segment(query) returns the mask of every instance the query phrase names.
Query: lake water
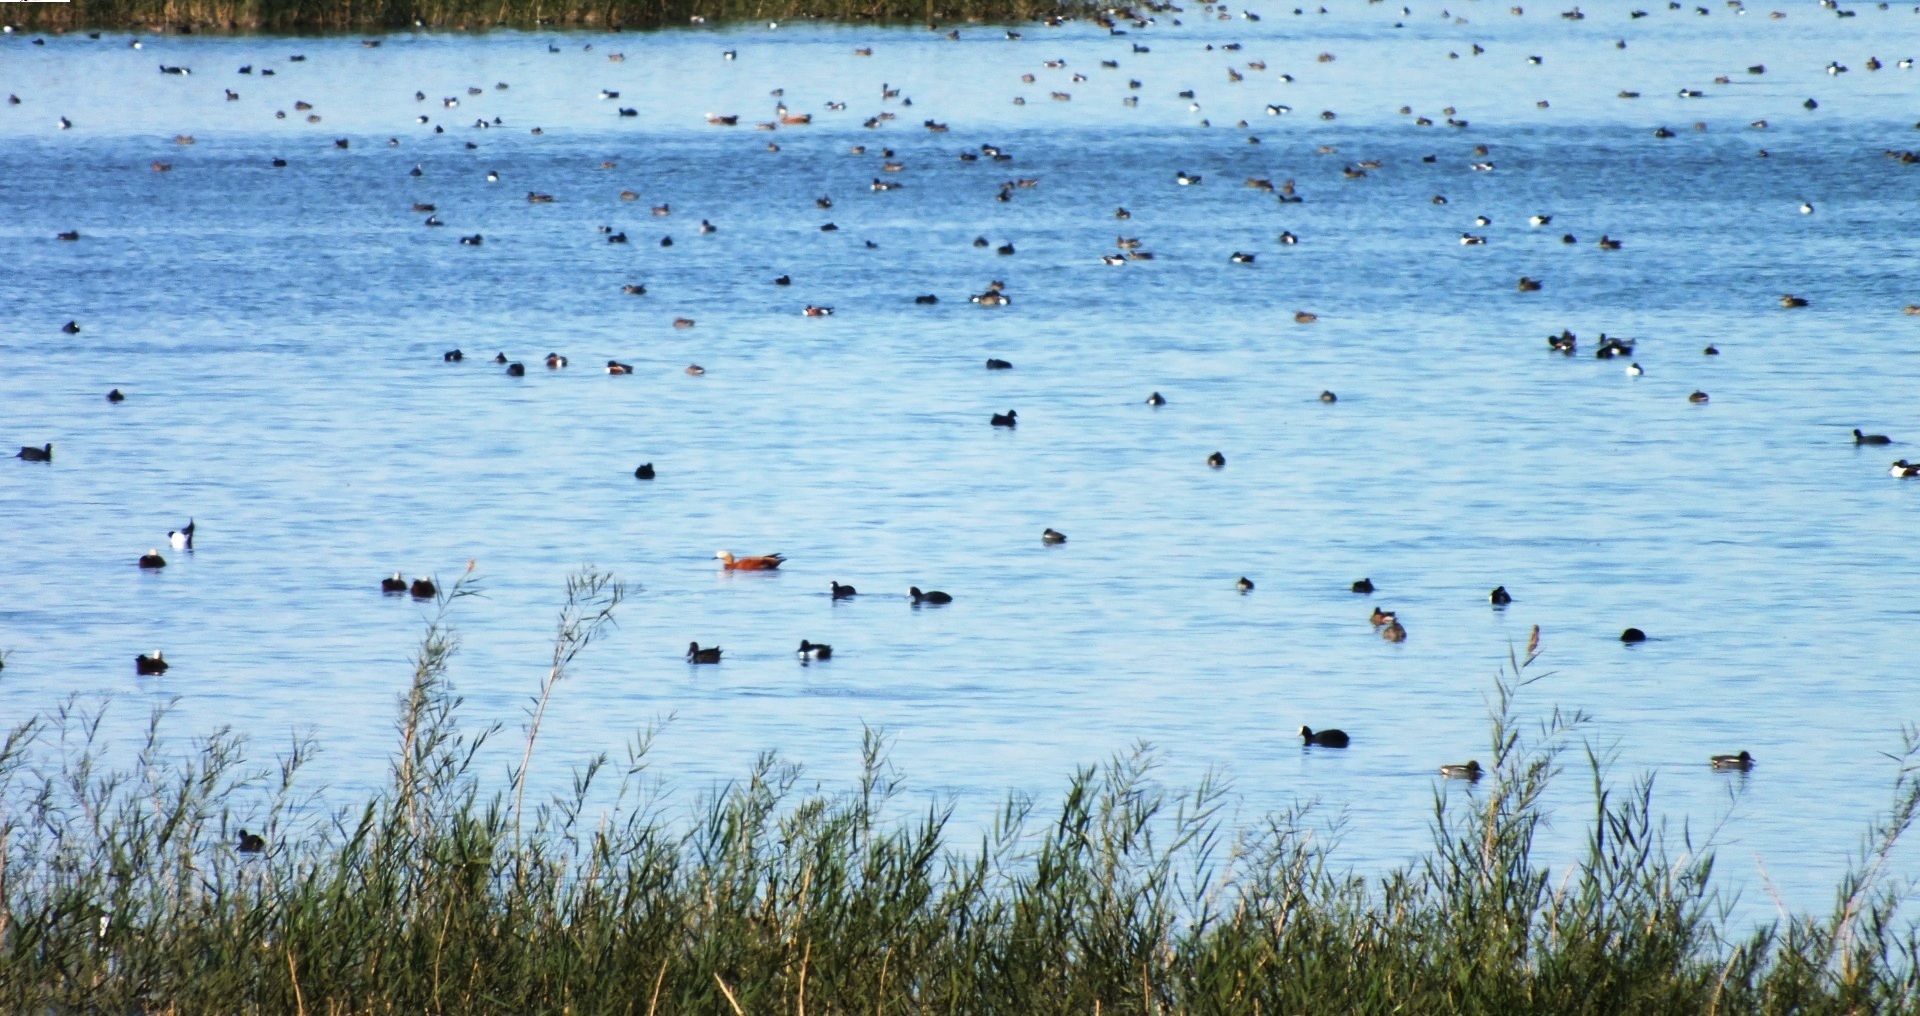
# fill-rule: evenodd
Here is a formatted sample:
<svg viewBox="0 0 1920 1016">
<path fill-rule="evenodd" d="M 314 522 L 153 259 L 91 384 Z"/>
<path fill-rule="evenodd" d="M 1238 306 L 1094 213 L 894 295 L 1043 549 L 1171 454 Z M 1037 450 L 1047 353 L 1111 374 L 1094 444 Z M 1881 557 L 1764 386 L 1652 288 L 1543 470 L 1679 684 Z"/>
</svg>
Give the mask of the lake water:
<svg viewBox="0 0 1920 1016">
<path fill-rule="evenodd" d="M 1521 710 L 1582 709 L 1614 779 L 1651 774 L 1671 832 L 1720 826 L 1721 876 L 1755 917 L 1773 913 L 1760 872 L 1790 907 L 1821 908 L 1890 790 L 1903 723 L 1913 722 L 1919 483 L 1887 475 L 1920 434 L 1915 267 L 1920 169 L 1883 155 L 1913 144 L 1920 15 L 1907 7 L 1834 11 L 1596 6 L 1584 20 L 1470 0 L 1412 8 L 1340 1 L 1326 12 L 1190 8 L 1119 36 L 1092 25 L 880 29 L 809 25 L 618 34 L 510 33 L 324 39 L 6 35 L 1 47 L 0 192 L 0 443 L 55 446 L 55 462 L 0 467 L 0 716 L 12 723 L 78 695 L 113 697 L 107 729 L 130 745 L 151 705 L 174 699 L 178 743 L 230 723 L 265 757 L 304 732 L 325 748 L 315 774 L 339 802 L 382 779 L 395 702 L 431 608 L 377 591 L 392 571 L 453 581 L 472 558 L 484 597 L 460 601 L 454 678 L 472 722 L 518 724 L 544 670 L 566 575 L 591 561 L 635 587 L 612 634 L 582 657 L 552 704 L 536 766 L 557 790 L 569 765 L 669 716 L 653 756 L 677 810 L 776 750 L 833 788 L 857 771 L 862 725 L 886 729 L 908 786 L 978 823 L 1010 789 L 1051 801 L 1074 769 L 1147 741 L 1174 789 L 1217 767 L 1235 780 L 1239 825 L 1300 800 L 1344 821 L 1339 858 L 1367 872 L 1413 857 L 1428 841 L 1439 764 L 1488 758 L 1486 704 L 1495 671 L 1538 623 L 1544 651 Z M 1555 850 L 1578 846 L 1589 788 L 1575 765 L 1556 794 Z M 1634 338 L 1642 377 L 1592 355 L 1601 332 Z M 787 554 L 777 574 L 725 574 L 713 554 Z M 1349 751 L 1302 751 L 1300 725 L 1347 729 Z M 1374 605 L 1396 610 L 1410 638 L 1386 644 L 1367 621 Z M 1751 775 L 1710 772 L 1707 756 L 1747 749 L 1760 761 Z M 159 647 L 173 666 L 164 679 L 136 678 L 131 657 Z M 910 608 L 909 585 L 953 593 L 950 607 Z M 726 649 L 718 667 L 683 662 L 691 640 Z M 1156 258 L 1104 265 L 1122 235 Z M 195 553 L 164 546 L 189 516 L 199 524 Z M 833 644 L 833 660 L 802 667 L 801 638 Z M 813 122 L 762 133 L 779 102 Z M 1891 448 L 1855 448 L 1851 427 L 1894 436 Z M 1243 184 L 1296 180 L 1298 204 Z M 1577 332 L 1578 356 L 1551 354 L 1546 335 Z M 143 574 L 134 559 L 158 544 L 170 567 Z M 1010 306 L 970 304 L 1003 279 Z"/>
</svg>

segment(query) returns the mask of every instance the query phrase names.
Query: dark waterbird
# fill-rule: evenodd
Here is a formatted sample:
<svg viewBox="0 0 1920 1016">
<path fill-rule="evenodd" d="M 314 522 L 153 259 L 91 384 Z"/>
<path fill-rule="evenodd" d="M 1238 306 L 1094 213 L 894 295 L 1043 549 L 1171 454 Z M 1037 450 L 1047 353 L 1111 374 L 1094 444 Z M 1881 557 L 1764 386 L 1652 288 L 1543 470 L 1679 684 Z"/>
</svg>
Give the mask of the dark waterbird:
<svg viewBox="0 0 1920 1016">
<path fill-rule="evenodd" d="M 1066 535 L 1059 532 L 1049 527 L 1044 529 L 1041 538 L 1043 543 L 1052 545 L 1063 544 L 1068 541 Z"/>
<path fill-rule="evenodd" d="M 523 363 L 517 362 L 508 363 L 506 374 L 512 377 L 521 377 L 525 375 L 525 367 Z"/>
<path fill-rule="evenodd" d="M 803 639 L 796 654 L 804 660 L 825 660 L 831 658 L 833 648 L 829 645 L 814 643 Z"/>
<path fill-rule="evenodd" d="M 42 462 L 49 463 L 53 460 L 52 445 L 48 443 L 39 448 L 22 446 L 15 458 L 30 462 Z"/>
<path fill-rule="evenodd" d="M 137 565 L 140 569 L 149 570 L 155 570 L 164 568 L 168 565 L 166 561 L 158 552 L 156 547 L 138 558 Z"/>
<path fill-rule="evenodd" d="M 136 674 L 143 676 L 157 676 L 162 675 L 169 669 L 169 665 L 164 659 L 161 651 L 155 650 L 149 655 L 136 656 Z"/>
<path fill-rule="evenodd" d="M 994 414 L 990 420 L 991 426 L 996 427 L 1013 428 L 1017 426 L 1017 413 L 1010 409 L 1006 414 Z"/>
<path fill-rule="evenodd" d="M 1634 644 L 1641 643 L 1647 640 L 1647 635 L 1642 630 L 1635 627 L 1630 627 L 1625 629 L 1619 637 L 1619 641 L 1626 644 Z"/>
<path fill-rule="evenodd" d="M 394 574 L 383 579 L 380 584 L 382 592 L 388 594 L 398 594 L 407 592 L 409 585 L 400 572 L 395 572 Z"/>
<path fill-rule="evenodd" d="M 1360 594 L 1372 594 L 1375 590 L 1374 584 L 1368 578 L 1363 578 L 1352 583 L 1350 588 L 1353 593 Z"/>
<path fill-rule="evenodd" d="M 1755 760 L 1748 751 L 1743 750 L 1736 754 L 1725 754 L 1710 756 L 1710 764 L 1713 769 L 1725 771 L 1750 771 L 1753 767 Z"/>
<path fill-rule="evenodd" d="M 830 581 L 831 599 L 836 600 L 852 598 L 858 594 L 856 588 L 850 585 L 844 585 L 836 581 Z"/>
<path fill-rule="evenodd" d="M 1240 593 L 1244 594 L 1253 591 L 1255 587 L 1253 581 L 1243 575 L 1236 582 L 1236 586 Z"/>
<path fill-rule="evenodd" d="M 1498 586 L 1493 589 L 1489 595 L 1490 603 L 1496 606 L 1504 606 L 1512 603 L 1513 599 L 1504 586 Z"/>
<path fill-rule="evenodd" d="M 81 329 L 75 320 L 70 320 L 61 327 L 61 331 L 65 334 L 71 335 L 80 333 Z"/>
<path fill-rule="evenodd" d="M 255 854 L 265 852 L 267 845 L 266 840 L 262 836 L 250 832 L 243 827 L 238 832 L 236 848 L 240 853 Z"/>
<path fill-rule="evenodd" d="M 125 400 L 125 396 L 118 388 L 110 390 L 105 399 L 111 403 L 118 403 Z"/>
<path fill-rule="evenodd" d="M 464 358 L 464 354 L 462 350 L 458 349 L 453 349 L 443 353 L 443 362 L 461 362 Z"/>
<path fill-rule="evenodd" d="M 426 578 L 415 578 L 409 587 L 409 592 L 415 599 L 430 599 L 437 595 L 438 590 L 434 582 Z"/>
<path fill-rule="evenodd" d="M 703 649 L 695 642 L 690 643 L 686 656 L 689 662 L 695 664 L 717 664 L 721 661 L 722 649 L 719 645 Z"/>
<path fill-rule="evenodd" d="M 1216 451 L 1208 456 L 1207 463 L 1210 467 L 1217 469 L 1223 468 L 1226 463 L 1224 456 L 1221 452 Z"/>
<path fill-rule="evenodd" d="M 1864 434 L 1860 429 L 1856 428 L 1852 431 L 1857 445 L 1886 445 L 1891 443 L 1891 439 L 1887 435 L 1869 434 Z"/>
<path fill-rule="evenodd" d="M 1014 366 L 1007 360 L 991 358 L 986 361 L 986 369 L 991 370 L 1010 370 Z"/>
<path fill-rule="evenodd" d="M 635 478 L 641 480 L 652 480 L 656 478 L 656 472 L 651 462 L 639 465 L 634 472 Z"/>
<path fill-rule="evenodd" d="M 1346 733 L 1338 729 L 1331 729 L 1315 732 L 1310 727 L 1303 725 L 1299 731 L 1305 745 L 1332 748 L 1347 748 L 1350 740 Z"/>
<path fill-rule="evenodd" d="M 1462 779 L 1470 781 L 1477 781 L 1484 773 L 1477 760 L 1471 760 L 1467 763 L 1442 765 L 1439 770 L 1443 778 L 1450 779 Z"/>
<path fill-rule="evenodd" d="M 930 604 L 946 604 L 951 603 L 953 599 L 949 594 L 939 591 L 933 591 L 923 592 L 918 586 L 910 588 L 909 594 L 913 605 Z"/>
</svg>

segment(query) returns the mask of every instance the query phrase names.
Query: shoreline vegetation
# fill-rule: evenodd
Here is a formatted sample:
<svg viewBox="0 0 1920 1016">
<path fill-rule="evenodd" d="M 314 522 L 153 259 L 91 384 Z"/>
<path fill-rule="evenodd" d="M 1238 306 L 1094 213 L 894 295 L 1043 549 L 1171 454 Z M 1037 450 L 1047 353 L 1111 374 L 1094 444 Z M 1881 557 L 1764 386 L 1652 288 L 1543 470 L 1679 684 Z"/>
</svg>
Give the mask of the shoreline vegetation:
<svg viewBox="0 0 1920 1016">
<path fill-rule="evenodd" d="M 116 769 L 103 758 L 97 716 L 72 705 L 9 730 L 0 753 L 0 1010 L 23 1013 L 792 1013 L 1404 1013 L 1571 1014 L 1891 1013 L 1920 1011 L 1920 937 L 1899 911 L 1908 889 L 1888 871 L 1889 855 L 1920 809 L 1920 741 L 1897 757 L 1891 809 L 1872 826 L 1828 916 L 1789 916 L 1752 931 L 1733 928 L 1712 881 L 1711 844 L 1668 843 L 1652 813 L 1652 780 L 1609 788 L 1578 713 L 1521 721 L 1515 698 L 1538 681 L 1535 646 L 1509 658 L 1489 699 L 1492 765 L 1470 795 L 1436 789 L 1430 851 L 1377 879 L 1342 870 L 1303 808 L 1240 830 L 1225 826 L 1232 788 L 1213 778 L 1182 794 L 1160 789 L 1145 748 L 1074 774 L 1051 810 L 1013 796 L 977 842 L 947 830 L 947 810 L 904 805 L 880 735 L 865 737 L 863 776 L 844 794 L 802 790 L 799 770 L 767 754 L 744 779 L 711 795 L 690 827 L 661 818 L 643 731 L 617 762 L 604 755 L 571 763 L 570 791 L 543 802 L 524 796 L 544 718 L 575 657 L 605 632 L 627 590 L 610 576 L 586 570 L 570 578 L 549 669 L 531 700 L 504 787 L 478 775 L 474 759 L 501 727 L 465 728 L 447 670 L 458 644 L 448 618 L 477 587 L 469 575 L 442 592 L 400 704 L 388 787 L 360 805 L 323 814 L 298 786 L 313 745 L 299 742 L 264 767 L 226 730 L 182 746 L 164 741 L 160 709 L 133 764 Z M 1594 782 L 1584 850 L 1572 867 L 1551 871 L 1533 855 L 1544 793 L 1571 758 Z"/>
<path fill-rule="evenodd" d="M 974 23 L 1008 23 L 1098 15 L 1099 6 L 1077 0 L 706 0 L 359 0 L 341 3 L 306 0 L 74 0 L 70 3 L 20 4 L 5 15 L 29 31 L 61 32 L 110 30 L 178 34 L 311 34 L 538 29 L 642 30 L 673 26 L 747 24 L 770 21 L 809 21 L 868 22 L 948 28 Z"/>
</svg>

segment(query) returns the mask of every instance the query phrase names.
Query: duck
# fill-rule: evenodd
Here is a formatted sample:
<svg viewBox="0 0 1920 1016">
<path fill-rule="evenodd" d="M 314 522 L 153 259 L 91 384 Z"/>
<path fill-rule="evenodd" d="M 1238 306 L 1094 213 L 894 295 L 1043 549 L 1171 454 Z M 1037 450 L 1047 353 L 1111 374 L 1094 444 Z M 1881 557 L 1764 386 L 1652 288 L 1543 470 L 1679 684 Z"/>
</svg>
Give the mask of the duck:
<svg viewBox="0 0 1920 1016">
<path fill-rule="evenodd" d="M 1448 779 L 1462 779 L 1472 782 L 1481 778 L 1483 771 L 1476 759 L 1464 764 L 1450 764 L 1439 766 L 1439 772 L 1442 777 Z"/>
<path fill-rule="evenodd" d="M 1395 612 L 1386 611 L 1376 606 L 1370 616 L 1370 623 L 1376 627 L 1383 626 L 1398 621 Z"/>
<path fill-rule="evenodd" d="M 737 558 L 728 550 L 720 550 L 713 556 L 723 563 L 724 570 L 731 571 L 743 570 L 750 571 L 769 571 L 778 569 L 784 562 L 784 556 L 778 553 L 761 556 L 752 556 Z"/>
<path fill-rule="evenodd" d="M 1569 331 L 1564 330 L 1559 336 L 1548 336 L 1549 348 L 1568 356 L 1573 355 L 1577 350 L 1577 337 Z"/>
<path fill-rule="evenodd" d="M 1609 338 L 1603 332 L 1601 336 L 1602 341 L 1600 347 L 1595 352 L 1595 359 L 1611 359 L 1616 357 L 1629 355 L 1633 352 L 1634 340 L 1624 340 L 1617 338 Z"/>
<path fill-rule="evenodd" d="M 408 584 L 400 572 L 396 572 L 392 575 L 381 580 L 380 587 L 383 593 L 392 594 L 405 593 L 408 588 Z"/>
<path fill-rule="evenodd" d="M 170 545 L 173 549 L 191 551 L 193 547 L 194 536 L 196 527 L 194 521 L 190 518 L 189 522 L 180 530 L 168 532 Z"/>
<path fill-rule="evenodd" d="M 517 362 L 508 363 L 506 374 L 512 377 L 521 377 L 525 375 L 525 367 L 523 363 Z"/>
<path fill-rule="evenodd" d="M 831 658 L 833 648 L 829 645 L 813 643 L 803 638 L 797 653 L 803 660 L 825 660 Z"/>
<path fill-rule="evenodd" d="M 1295 322 L 1301 324 L 1310 324 L 1317 321 L 1317 314 L 1302 310 L 1296 312 L 1294 316 Z"/>
<path fill-rule="evenodd" d="M 1289 231 L 1284 231 L 1279 235 L 1278 242 L 1284 245 L 1298 245 L 1298 237 Z"/>
<path fill-rule="evenodd" d="M 1608 234 L 1603 234 L 1596 243 L 1599 248 L 1605 250 L 1621 250 L 1623 246 L 1623 242 L 1612 238 Z"/>
<path fill-rule="evenodd" d="M 686 654 L 687 661 L 694 664 L 717 664 L 721 661 L 722 648 L 718 646 L 703 648 L 695 641 L 690 644 Z"/>
<path fill-rule="evenodd" d="M 1513 599 L 1504 586 L 1496 586 L 1489 595 L 1490 603 L 1497 606 L 1504 606 L 1512 603 Z"/>
<path fill-rule="evenodd" d="M 857 589 L 850 585 L 842 584 L 836 581 L 830 581 L 830 595 L 832 600 L 840 600 L 856 597 Z"/>
<path fill-rule="evenodd" d="M 1805 298 L 1790 294 L 1784 294 L 1780 299 L 1780 305 L 1784 308 L 1788 309 L 1805 307 L 1809 305 L 1809 301 Z"/>
<path fill-rule="evenodd" d="M 1235 252 L 1230 255 L 1230 260 L 1232 263 L 1245 264 L 1251 264 L 1255 262 L 1256 257 L 1254 254 L 1239 252 Z"/>
<path fill-rule="evenodd" d="M 1014 367 L 1010 362 L 1003 359 L 989 358 L 985 365 L 987 370 L 1009 370 Z"/>
<path fill-rule="evenodd" d="M 1202 182 L 1202 176 L 1189 174 L 1184 171 L 1181 171 L 1176 174 L 1176 179 L 1177 183 L 1183 186 L 1189 186 Z"/>
<path fill-rule="evenodd" d="M 435 583 L 427 578 L 415 578 L 409 586 L 409 594 L 416 599 L 431 599 L 437 595 L 438 589 Z"/>
<path fill-rule="evenodd" d="M 1375 587 L 1369 578 L 1363 578 L 1353 582 L 1350 587 L 1351 591 L 1356 594 L 1370 594 L 1375 591 Z M 1376 624 L 1381 622 L 1375 621 Z"/>
<path fill-rule="evenodd" d="M 1865 434 L 1858 428 L 1853 428 L 1853 434 L 1856 445 L 1887 445 L 1892 443 L 1890 438 L 1885 435 Z"/>
<path fill-rule="evenodd" d="M 1815 210 L 1814 206 L 1809 202 L 1803 201 L 1799 207 L 1800 214 L 1807 215 L 1813 214 Z"/>
<path fill-rule="evenodd" d="M 125 395 L 118 389 L 116 388 L 109 391 L 105 399 L 111 403 L 118 403 L 125 401 Z"/>
<path fill-rule="evenodd" d="M 913 605 L 930 604 L 949 604 L 954 600 L 949 594 L 939 591 L 931 591 L 923 592 L 918 586 L 910 587 L 909 594 Z"/>
<path fill-rule="evenodd" d="M 551 351 L 545 359 L 545 364 L 549 370 L 555 370 L 566 367 L 569 362 L 567 358 Z"/>
<path fill-rule="evenodd" d="M 814 317 L 820 317 L 831 316 L 833 313 L 833 308 L 825 306 L 817 306 L 809 304 L 803 308 L 803 316 Z"/>
<path fill-rule="evenodd" d="M 652 480 L 656 478 L 656 473 L 652 462 L 640 464 L 634 471 L 634 477 L 639 480 Z"/>
<path fill-rule="evenodd" d="M 30 462 L 42 462 L 49 463 L 53 460 L 52 445 L 48 443 L 39 448 L 35 448 L 28 446 L 21 447 L 15 458 Z"/>
<path fill-rule="evenodd" d="M 1338 729 L 1329 729 L 1316 732 L 1304 724 L 1299 731 L 1305 745 L 1332 748 L 1347 748 L 1350 742 L 1349 735 Z"/>
<path fill-rule="evenodd" d="M 1159 392 L 1155 391 L 1145 400 L 1147 405 L 1158 407 L 1166 405 L 1166 400 Z"/>
<path fill-rule="evenodd" d="M 606 373 L 610 375 L 629 375 L 633 373 L 633 368 L 629 365 L 620 362 L 615 360 L 608 360 L 606 366 Z"/>
<path fill-rule="evenodd" d="M 1549 225 L 1552 221 L 1553 217 L 1551 215 L 1539 214 L 1535 214 L 1528 219 L 1531 226 L 1538 227 Z"/>
<path fill-rule="evenodd" d="M 1708 356 L 1718 356 L 1720 353 L 1716 346 L 1710 344 L 1703 349 L 1702 354 Z"/>
<path fill-rule="evenodd" d="M 140 569 L 155 570 L 167 567 L 167 562 L 158 552 L 157 548 L 152 548 L 138 559 L 137 565 Z"/>
<path fill-rule="evenodd" d="M 644 296 L 647 292 L 647 287 L 643 284 L 634 284 L 631 283 L 622 285 L 622 292 L 626 295 Z"/>
<path fill-rule="evenodd" d="M 1380 631 L 1381 637 L 1386 641 L 1393 643 L 1404 642 L 1407 637 L 1406 629 L 1396 620 L 1388 622 Z"/>
<path fill-rule="evenodd" d="M 265 838 L 244 828 L 239 829 L 236 845 L 238 852 L 252 854 L 264 852 L 267 846 Z"/>
<path fill-rule="evenodd" d="M 1333 404 L 1338 402 L 1338 396 L 1330 390 L 1323 390 L 1318 397 L 1319 401 L 1326 404 Z"/>
<path fill-rule="evenodd" d="M 1245 594 L 1254 590 L 1255 584 L 1248 577 L 1242 576 L 1236 582 L 1236 586 L 1240 593 Z"/>
<path fill-rule="evenodd" d="M 1207 460 L 1207 465 L 1215 469 L 1223 468 L 1226 463 L 1224 456 L 1221 452 L 1217 451 L 1208 456 Z"/>
<path fill-rule="evenodd" d="M 993 414 L 990 420 L 990 425 L 994 427 L 1013 428 L 1017 427 L 1017 411 L 1009 409 L 1006 414 Z"/>
<path fill-rule="evenodd" d="M 1710 756 L 1710 763 L 1712 769 L 1725 771 L 1750 771 L 1753 767 L 1755 760 L 1748 751 L 1743 750 L 1736 754 L 1725 754 Z"/>
<path fill-rule="evenodd" d="M 1920 464 L 1910 463 L 1903 458 L 1893 463 L 1889 471 L 1890 475 L 1897 478 L 1909 478 L 1920 477 Z"/>
<path fill-rule="evenodd" d="M 1543 287 L 1543 282 L 1524 275 L 1518 280 L 1517 287 L 1518 291 L 1529 292 L 1540 291 Z"/>
<path fill-rule="evenodd" d="M 136 675 L 153 676 L 163 675 L 169 668 L 169 664 L 164 659 L 161 651 L 156 649 L 149 655 L 136 656 Z"/>
<path fill-rule="evenodd" d="M 1625 372 L 1628 376 L 1637 377 L 1644 375 L 1644 370 L 1636 361 L 1629 364 Z"/>
<path fill-rule="evenodd" d="M 1056 545 L 1066 543 L 1067 539 L 1066 535 L 1059 532 L 1049 527 L 1044 529 L 1041 538 L 1043 544 Z"/>
<path fill-rule="evenodd" d="M 1647 640 L 1647 636 L 1642 630 L 1635 627 L 1630 627 L 1625 629 L 1619 637 L 1619 641 L 1626 644 L 1634 644 L 1641 643 Z"/>
<path fill-rule="evenodd" d="M 1459 241 L 1462 246 L 1466 246 L 1487 245 L 1487 238 L 1482 235 L 1478 235 L 1462 232 L 1460 235 Z"/>
<path fill-rule="evenodd" d="M 1703 391 L 1695 390 L 1688 397 L 1689 402 L 1695 404 L 1704 404 L 1709 402 L 1710 398 L 1708 394 Z"/>
</svg>

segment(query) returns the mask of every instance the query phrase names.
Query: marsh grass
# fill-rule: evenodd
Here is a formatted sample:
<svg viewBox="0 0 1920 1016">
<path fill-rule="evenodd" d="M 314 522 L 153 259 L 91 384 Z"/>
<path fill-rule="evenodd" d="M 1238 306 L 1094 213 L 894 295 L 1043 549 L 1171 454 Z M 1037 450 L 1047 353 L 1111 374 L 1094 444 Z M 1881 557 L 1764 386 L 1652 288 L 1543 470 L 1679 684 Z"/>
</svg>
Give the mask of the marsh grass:
<svg viewBox="0 0 1920 1016">
<path fill-rule="evenodd" d="M 1380 878 L 1359 878 L 1335 864 L 1331 843 L 1303 809 L 1240 830 L 1225 823 L 1233 788 L 1216 777 L 1178 795 L 1161 789 L 1144 747 L 1073 774 L 1053 808 L 1011 796 L 975 840 L 949 831 L 947 808 L 909 805 L 880 735 L 865 736 L 861 778 L 842 793 L 802 790 L 800 770 L 770 754 L 706 801 L 691 825 L 660 816 L 643 731 L 616 764 L 603 754 L 575 763 L 565 792 L 523 808 L 547 704 L 565 691 L 566 666 L 609 625 L 625 590 L 605 575 L 585 571 L 570 581 L 549 670 L 528 706 L 524 746 L 504 788 L 489 788 L 474 760 L 501 728 L 464 729 L 447 669 L 457 647 L 447 616 L 474 587 L 465 577 L 444 594 L 401 698 L 389 786 L 354 808 L 327 813 L 297 789 L 313 745 L 294 742 L 270 765 L 255 765 L 229 730 L 177 747 L 163 738 L 163 708 L 127 769 L 107 764 L 99 713 L 70 704 L 10 730 L 0 751 L 0 1011 L 23 1013 L 1143 1014 L 1156 1013 L 1890 1013 L 1916 1010 L 1916 934 L 1898 915 L 1905 888 L 1889 876 L 1889 856 L 1920 808 L 1914 739 L 1895 761 L 1894 805 L 1871 829 L 1827 916 L 1793 916 L 1754 930 L 1733 929 L 1710 885 L 1713 861 L 1707 845 L 1667 844 L 1653 818 L 1651 779 L 1611 789 L 1576 713 L 1523 722 L 1516 700 L 1536 681 L 1534 646 L 1503 669 L 1490 697 L 1492 767 L 1472 796 L 1435 791 L 1430 851 Z M 1594 785 L 1583 854 L 1556 877 L 1535 856 L 1545 794 L 1577 749 Z M 241 855 L 233 839 L 241 817 L 267 834 L 265 853 Z"/>
<path fill-rule="evenodd" d="M 393 30 L 481 30 L 498 27 L 648 28 L 695 23 L 719 24 L 773 20 L 826 20 L 938 25 L 1030 21 L 1051 16 L 1089 15 L 1099 8 L 1081 0 L 74 0 L 70 3 L 20 5 L 7 13 L 31 29 L 51 31 L 90 29 L 284 33 L 379 32 Z"/>
</svg>

